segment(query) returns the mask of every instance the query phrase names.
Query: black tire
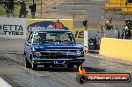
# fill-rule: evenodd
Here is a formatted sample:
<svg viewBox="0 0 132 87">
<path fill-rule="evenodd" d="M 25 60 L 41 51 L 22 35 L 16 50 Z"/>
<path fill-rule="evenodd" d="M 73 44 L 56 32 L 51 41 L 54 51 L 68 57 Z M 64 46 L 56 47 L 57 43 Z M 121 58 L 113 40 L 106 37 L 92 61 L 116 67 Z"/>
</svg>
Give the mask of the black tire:
<svg viewBox="0 0 132 87">
<path fill-rule="evenodd" d="M 25 61 L 25 67 L 27 68 L 31 68 L 31 64 L 24 55 Z"/>
<path fill-rule="evenodd" d="M 37 64 L 34 64 L 33 61 L 31 65 L 32 69 L 32 70 L 36 70 L 37 68 Z"/>
<path fill-rule="evenodd" d="M 73 64 L 69 64 L 68 63 L 67 68 L 74 68 L 74 65 Z"/>
<path fill-rule="evenodd" d="M 86 79 L 84 75 L 79 75 L 81 74 L 77 75 L 76 79 L 79 84 L 84 84 L 86 81 Z"/>
</svg>

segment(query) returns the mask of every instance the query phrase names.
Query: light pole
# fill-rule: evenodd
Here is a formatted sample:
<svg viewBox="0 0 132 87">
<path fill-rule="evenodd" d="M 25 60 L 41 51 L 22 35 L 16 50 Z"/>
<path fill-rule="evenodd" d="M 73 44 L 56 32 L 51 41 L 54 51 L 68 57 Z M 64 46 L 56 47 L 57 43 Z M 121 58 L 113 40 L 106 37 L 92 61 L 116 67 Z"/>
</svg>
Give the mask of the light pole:
<svg viewBox="0 0 132 87">
<path fill-rule="evenodd" d="M 42 2 L 43 4 L 42 0 L 41 1 L 41 17 L 42 15 L 42 11 L 43 13 L 42 8 Z"/>
<path fill-rule="evenodd" d="M 34 0 L 33 0 L 33 4 L 34 4 Z"/>
</svg>

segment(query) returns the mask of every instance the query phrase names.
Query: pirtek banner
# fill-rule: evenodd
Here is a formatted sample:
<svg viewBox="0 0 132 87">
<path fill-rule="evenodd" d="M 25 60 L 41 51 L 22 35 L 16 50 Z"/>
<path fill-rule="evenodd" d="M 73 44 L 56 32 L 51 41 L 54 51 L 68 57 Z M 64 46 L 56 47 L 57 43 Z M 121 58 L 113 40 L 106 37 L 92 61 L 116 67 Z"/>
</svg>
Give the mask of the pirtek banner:
<svg viewBox="0 0 132 87">
<path fill-rule="evenodd" d="M 27 19 L 27 24 L 26 22 L 27 26 L 27 37 L 30 31 L 38 30 L 51 29 L 56 29 L 57 27 L 55 26 L 58 26 L 60 28 L 61 27 L 63 29 L 67 29 L 68 30 L 73 28 L 73 20 L 71 19 L 59 19 L 59 23 L 60 25 L 55 25 L 58 23 L 57 20 L 58 19 Z"/>
<path fill-rule="evenodd" d="M 57 21 L 57 19 L 27 19 L 26 24 L 27 28 L 26 35 L 28 37 L 30 31 L 36 30 L 51 29 L 56 29 L 55 25 Z M 60 21 L 59 22 L 63 24 L 63 27 L 61 28 L 69 30 L 73 32 L 77 40 L 78 39 L 83 39 L 83 36 L 84 32 L 83 34 L 84 29 L 82 28 L 73 28 L 73 19 L 59 19 Z"/>
</svg>

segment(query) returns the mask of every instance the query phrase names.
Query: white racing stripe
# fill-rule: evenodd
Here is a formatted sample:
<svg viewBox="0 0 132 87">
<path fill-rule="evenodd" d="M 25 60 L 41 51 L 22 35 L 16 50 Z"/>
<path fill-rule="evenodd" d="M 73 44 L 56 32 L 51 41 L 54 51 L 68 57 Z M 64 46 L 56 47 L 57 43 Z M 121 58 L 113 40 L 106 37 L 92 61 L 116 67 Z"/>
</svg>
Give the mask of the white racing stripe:
<svg viewBox="0 0 132 87">
<path fill-rule="evenodd" d="M 14 87 L 12 86 L 2 78 L 0 76 L 0 87 Z"/>
</svg>

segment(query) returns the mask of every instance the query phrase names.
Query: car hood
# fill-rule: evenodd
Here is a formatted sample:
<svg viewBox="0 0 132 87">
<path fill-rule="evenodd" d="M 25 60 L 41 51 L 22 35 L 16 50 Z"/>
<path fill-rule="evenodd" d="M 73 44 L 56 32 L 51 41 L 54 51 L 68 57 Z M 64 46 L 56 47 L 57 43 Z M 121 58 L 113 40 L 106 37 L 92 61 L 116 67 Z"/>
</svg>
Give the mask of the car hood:
<svg viewBox="0 0 132 87">
<path fill-rule="evenodd" d="M 33 45 L 33 49 L 38 51 L 41 50 L 71 50 L 69 49 L 74 50 L 83 50 L 83 46 L 79 44 L 72 42 L 60 42 L 62 43 L 56 42 L 52 42 L 48 43 L 34 43 Z"/>
</svg>

